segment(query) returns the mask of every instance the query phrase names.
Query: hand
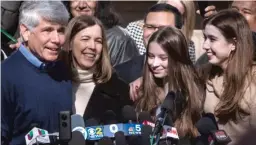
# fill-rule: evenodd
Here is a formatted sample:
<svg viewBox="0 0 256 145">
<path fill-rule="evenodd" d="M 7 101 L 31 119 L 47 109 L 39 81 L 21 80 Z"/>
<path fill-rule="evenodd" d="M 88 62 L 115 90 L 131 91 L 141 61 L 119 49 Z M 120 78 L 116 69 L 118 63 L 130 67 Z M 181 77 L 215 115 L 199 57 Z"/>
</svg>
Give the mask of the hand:
<svg viewBox="0 0 256 145">
<path fill-rule="evenodd" d="M 205 13 L 204 17 L 206 18 L 217 13 L 216 8 L 214 5 L 210 5 L 212 6 L 207 6 L 205 9 Z M 199 14 L 200 14 L 200 10 L 197 10 L 196 13 Z"/>
<path fill-rule="evenodd" d="M 130 96 L 131 100 L 135 101 L 138 97 L 138 92 L 142 82 L 142 77 L 139 78 L 129 84 L 130 86 Z"/>
<path fill-rule="evenodd" d="M 20 47 L 21 43 L 21 38 L 18 38 L 18 42 L 14 44 L 10 44 L 9 47 L 12 49 L 18 49 Z"/>
</svg>

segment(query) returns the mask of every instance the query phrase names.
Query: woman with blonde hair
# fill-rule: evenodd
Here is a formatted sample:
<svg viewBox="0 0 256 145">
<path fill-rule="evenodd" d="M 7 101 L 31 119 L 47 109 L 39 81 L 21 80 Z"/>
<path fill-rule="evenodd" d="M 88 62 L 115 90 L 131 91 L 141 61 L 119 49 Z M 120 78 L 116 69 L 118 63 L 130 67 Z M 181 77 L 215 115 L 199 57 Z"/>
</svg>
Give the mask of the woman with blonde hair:
<svg viewBox="0 0 256 145">
<path fill-rule="evenodd" d="M 253 62 L 254 53 L 252 35 L 248 24 L 245 18 L 238 12 L 234 10 L 223 10 L 212 16 L 204 22 L 204 32 L 205 40 L 202 48 L 205 49 L 209 60 L 209 64 L 202 68 L 202 73 L 207 85 L 206 90 L 206 98 L 204 104 L 204 113 L 213 113 L 217 121 L 218 128 L 226 131 L 232 141 L 228 145 L 235 144 L 242 134 L 246 132 L 250 128 L 256 127 L 256 116 L 255 112 L 256 108 L 256 75 L 255 65 Z"/>
<path fill-rule="evenodd" d="M 197 131 L 194 125 L 198 120 L 201 116 L 202 107 L 204 95 L 204 86 L 197 73 L 189 57 L 187 47 L 187 43 L 185 37 L 180 30 L 170 27 L 164 27 L 153 34 L 150 38 L 147 49 L 146 56 L 146 62 L 144 66 L 143 81 L 140 89 L 139 90 L 139 96 L 136 102 L 136 107 L 138 111 L 146 111 L 151 112 L 151 116 L 155 116 L 156 108 L 162 103 L 165 98 L 166 94 L 170 91 L 178 92 L 175 101 L 175 110 L 172 110 L 170 115 L 171 115 L 174 122 L 174 126 L 177 128 L 179 136 L 182 137 L 188 136 L 193 137 L 197 136 Z"/>
<path fill-rule="evenodd" d="M 103 121 L 105 111 L 112 110 L 117 116 L 116 120 L 121 120 L 121 111 L 123 106 L 127 105 L 132 104 L 129 98 L 129 86 L 118 77 L 113 70 L 109 58 L 106 38 L 103 25 L 96 17 L 83 15 L 73 18 L 69 23 L 67 27 L 66 34 L 66 40 L 64 46 L 64 50 L 63 57 L 70 69 L 70 73 L 72 77 L 73 85 L 73 98 L 74 104 L 73 109 L 73 113 L 79 114 L 83 116 L 85 120 L 89 118 L 94 118 Z"/>
</svg>

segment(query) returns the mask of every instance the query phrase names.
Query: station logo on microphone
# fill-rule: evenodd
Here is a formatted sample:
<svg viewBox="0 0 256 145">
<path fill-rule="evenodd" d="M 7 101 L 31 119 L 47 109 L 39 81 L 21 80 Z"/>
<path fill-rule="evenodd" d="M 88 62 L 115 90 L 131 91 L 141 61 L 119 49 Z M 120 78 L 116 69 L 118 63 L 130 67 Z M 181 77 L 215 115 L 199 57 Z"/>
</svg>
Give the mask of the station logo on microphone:
<svg viewBox="0 0 256 145">
<path fill-rule="evenodd" d="M 141 134 L 141 125 L 139 124 L 127 124 L 127 128 L 129 136 L 130 135 L 137 135 Z"/>
<path fill-rule="evenodd" d="M 90 127 L 86 128 L 86 131 L 88 136 L 87 136 L 89 140 L 97 140 L 103 137 L 103 127 L 96 126 L 94 127 Z"/>
</svg>

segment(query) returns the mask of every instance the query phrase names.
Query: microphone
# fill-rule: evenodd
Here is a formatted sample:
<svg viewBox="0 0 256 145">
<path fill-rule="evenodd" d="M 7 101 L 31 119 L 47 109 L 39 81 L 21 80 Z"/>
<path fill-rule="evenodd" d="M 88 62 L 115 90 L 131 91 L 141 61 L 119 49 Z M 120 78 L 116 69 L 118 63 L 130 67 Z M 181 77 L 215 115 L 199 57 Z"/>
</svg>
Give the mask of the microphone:
<svg viewBox="0 0 256 145">
<path fill-rule="evenodd" d="M 174 142 L 177 142 L 179 139 L 178 133 L 176 128 L 166 125 L 164 125 L 163 128 L 162 137 L 161 135 L 160 140 L 162 140 L 171 139 L 173 143 Z M 151 127 L 152 128 L 156 127 L 155 126 L 155 124 L 151 122 L 147 121 L 144 121 L 143 124 L 145 126 L 147 125 Z"/>
<path fill-rule="evenodd" d="M 50 140 L 48 131 L 46 130 L 35 127 L 25 135 L 26 145 L 32 145 L 38 143 L 45 144 L 50 143 Z"/>
<path fill-rule="evenodd" d="M 75 128 L 79 127 L 83 127 L 84 129 L 85 125 L 85 124 L 82 116 L 78 114 L 75 114 L 71 115 L 71 124 L 72 132 Z"/>
<path fill-rule="evenodd" d="M 142 128 L 141 145 L 150 145 L 151 143 L 150 144 L 150 139 L 152 131 L 152 127 L 148 125 L 143 125 Z"/>
<path fill-rule="evenodd" d="M 164 125 L 163 128 L 163 134 L 160 138 L 160 140 L 159 144 L 173 144 L 175 145 L 179 144 L 179 138 L 178 133 L 176 128 Z"/>
<path fill-rule="evenodd" d="M 92 118 L 91 118 L 85 121 L 85 127 L 93 126 L 97 126 L 99 123 L 96 119 Z"/>
<path fill-rule="evenodd" d="M 208 138 L 208 139 L 210 142 L 210 144 L 221 145 L 227 145 L 230 141 L 231 143 L 231 139 L 230 138 L 224 130 L 215 130 L 217 131 L 212 131 L 211 134 L 212 138 Z"/>
<path fill-rule="evenodd" d="M 73 114 L 72 116 L 71 114 L 71 126 L 72 132 L 77 131 L 78 131 L 83 135 L 86 137 L 85 124 L 83 119 L 81 115 L 77 114 Z"/>
<path fill-rule="evenodd" d="M 96 126 L 100 123 L 96 120 L 97 119 L 91 118 L 85 121 L 85 133 L 84 137 L 86 141 L 86 144 L 89 145 L 94 145 L 96 141 L 97 140 L 98 140 L 103 137 L 103 131 L 102 133 L 103 128 L 101 127 L 94 127 Z"/>
<path fill-rule="evenodd" d="M 110 138 L 108 137 L 104 137 L 100 139 L 98 143 L 98 145 L 114 145 L 114 144 Z"/>
<path fill-rule="evenodd" d="M 86 145 L 85 141 L 84 136 L 80 131 L 72 131 L 72 138 L 71 139 L 68 143 L 68 145 Z"/>
<path fill-rule="evenodd" d="M 140 112 L 138 118 L 138 122 L 141 124 L 143 124 L 144 120 L 145 121 L 153 122 L 153 119 L 152 119 L 150 114 L 148 112 L 142 111 L 144 112 Z"/>
<path fill-rule="evenodd" d="M 85 124 L 83 119 L 81 115 L 77 114 L 73 114 L 72 116 L 71 114 L 71 122 L 72 136 L 71 140 L 68 143 L 68 145 L 85 145 L 85 141 L 87 134 L 85 128 Z"/>
<path fill-rule="evenodd" d="M 157 119 L 155 123 L 155 128 L 153 130 L 152 136 L 155 138 L 153 142 L 156 144 L 158 144 L 161 134 L 159 133 L 161 132 L 164 125 L 169 112 L 172 110 L 173 110 L 174 106 L 175 93 L 172 91 L 170 92 L 169 92 L 165 98 L 165 99 L 161 106 L 161 111 L 159 115 L 158 114 Z"/>
<path fill-rule="evenodd" d="M 107 110 L 103 115 L 103 117 L 101 121 L 104 125 L 109 124 L 116 124 L 117 123 L 116 114 L 111 110 Z"/>
<path fill-rule="evenodd" d="M 127 144 L 126 141 L 124 134 L 124 132 L 120 131 L 119 131 L 115 133 L 115 145 L 126 145 Z"/>
<path fill-rule="evenodd" d="M 135 110 L 135 108 L 131 106 L 127 105 L 123 107 L 122 111 L 123 121 L 124 123 L 128 123 L 133 124 L 131 123 L 137 122 L 137 118 Z M 138 145 L 139 141 L 140 138 L 137 136 L 129 136 L 125 137 L 127 138 L 127 143 L 130 145 Z M 131 126 L 129 127 L 128 128 L 129 133 L 133 134 L 137 134 L 134 132 L 138 132 L 137 133 L 141 131 L 140 128 L 138 131 L 138 126 L 136 130 L 136 126 Z"/>
<path fill-rule="evenodd" d="M 135 108 L 129 105 L 127 105 L 123 107 L 122 112 L 123 118 L 123 122 L 128 123 L 126 122 L 130 123 L 137 122 L 137 118 L 135 110 Z"/>
<path fill-rule="evenodd" d="M 218 130 L 218 127 L 217 127 L 215 118 L 211 117 L 215 115 L 212 114 L 210 113 L 200 119 L 195 125 L 201 135 L 199 138 L 198 143 L 199 144 L 219 145 L 225 145 L 232 141 L 231 140 L 229 136 L 228 136 L 224 130 Z"/>
</svg>

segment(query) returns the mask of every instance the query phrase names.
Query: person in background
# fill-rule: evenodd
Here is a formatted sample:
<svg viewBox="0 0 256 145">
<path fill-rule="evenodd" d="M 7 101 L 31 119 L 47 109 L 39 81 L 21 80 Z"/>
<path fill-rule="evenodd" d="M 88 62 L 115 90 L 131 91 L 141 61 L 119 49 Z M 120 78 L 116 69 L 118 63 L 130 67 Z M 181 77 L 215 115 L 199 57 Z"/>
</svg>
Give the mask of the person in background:
<svg viewBox="0 0 256 145">
<path fill-rule="evenodd" d="M 108 53 L 110 55 L 111 65 L 114 66 L 127 61 L 134 57 L 138 56 L 139 55 L 137 47 L 134 41 L 128 34 L 120 25 L 119 15 L 114 10 L 112 2 L 106 1 L 71 1 L 66 3 L 69 10 L 73 17 L 84 15 L 94 16 L 101 20 L 103 24 L 106 31 L 106 35 L 108 47 L 109 48 Z"/>
<path fill-rule="evenodd" d="M 126 29 L 131 37 L 135 42 L 139 51 L 140 56 L 141 55 L 145 54 L 146 50 L 143 40 L 143 26 L 144 24 L 143 19 L 139 19 L 141 20 L 134 21 L 129 23 L 128 24 L 125 29 Z"/>
<path fill-rule="evenodd" d="M 255 96 L 256 92 L 256 72 L 255 65 L 253 62 L 254 51 L 253 46 L 252 34 L 246 19 L 240 13 L 235 10 L 230 9 L 218 12 L 217 14 L 210 17 L 204 22 L 204 32 L 205 40 L 203 46 L 203 48 L 206 52 L 209 62 L 207 65 L 201 66 L 202 76 L 205 80 L 206 84 L 206 96 L 204 104 L 204 113 L 213 113 L 217 121 L 218 128 L 226 131 L 232 141 L 228 145 L 234 145 L 237 141 L 248 129 L 256 126 L 256 116 L 255 112 L 256 108 L 256 100 Z"/>
<path fill-rule="evenodd" d="M 231 8 L 236 10 L 244 16 L 248 23 L 250 27 L 251 31 L 256 32 L 256 1 L 238 1 L 236 0 L 232 2 Z"/>
<path fill-rule="evenodd" d="M 25 135 L 33 128 L 32 124 L 36 124 L 38 128 L 44 129 L 50 132 L 58 132 L 59 127 L 58 122 L 58 113 L 61 111 L 72 111 L 72 89 L 70 77 L 66 72 L 68 71 L 63 62 L 58 59 L 61 48 L 65 40 L 65 27 L 68 23 L 69 18 L 69 14 L 65 7 L 61 2 L 55 1 L 27 1 L 22 3 L 20 10 L 19 21 L 20 35 L 22 39 L 22 45 L 9 57 L 1 63 L 1 137 L 3 144 L 18 145 L 25 145 Z"/>
<path fill-rule="evenodd" d="M 172 91 L 181 93 L 176 93 L 174 104 L 174 108 L 171 112 L 172 119 L 175 127 L 178 131 L 179 136 L 181 139 L 185 137 L 192 138 L 198 136 L 197 130 L 194 125 L 200 119 L 202 111 L 203 106 L 204 94 L 204 85 L 202 80 L 200 80 L 199 76 L 196 71 L 191 60 L 190 61 L 187 43 L 185 37 L 180 30 L 173 27 L 164 27 L 155 32 L 150 38 L 148 42 L 147 50 L 146 55 L 146 62 L 144 66 L 143 80 L 142 83 L 141 88 L 139 88 L 139 98 L 135 101 L 138 111 L 156 112 L 156 108 L 162 104 L 168 92 Z M 156 114 L 152 113 L 152 116 L 156 116 Z"/>
<path fill-rule="evenodd" d="M 182 17 L 179 11 L 174 7 L 168 4 L 157 4 L 153 6 L 147 11 L 144 21 L 143 32 L 143 38 L 145 46 L 146 46 L 151 35 L 161 27 L 166 26 L 172 26 L 181 29 L 182 25 L 183 25 L 182 21 Z M 135 80 L 141 77 L 145 60 L 145 55 L 141 55 L 137 57 L 136 57 L 131 60 L 118 65 L 114 67 L 118 75 L 124 80 L 128 83 L 130 83 Z"/>
<path fill-rule="evenodd" d="M 72 79 L 73 113 L 82 115 L 85 120 L 93 118 L 99 121 L 104 121 L 104 113 L 108 110 L 112 110 L 117 116 L 116 120 L 121 122 L 121 111 L 124 106 L 133 104 L 129 97 L 129 87 L 126 83 L 119 79 L 115 72 L 113 70 L 109 59 L 107 43 L 103 24 L 96 18 L 92 16 L 84 15 L 83 15 L 72 18 L 67 27 L 66 34 L 66 40 L 63 51 L 62 58 L 66 63 L 69 68 Z"/>
<path fill-rule="evenodd" d="M 10 35 L 12 36 L 16 34 L 15 33 L 17 29 L 18 24 L 19 8 L 21 4 L 21 1 L 1 1 L 1 29 L 6 32 Z M 12 54 L 15 50 L 10 48 L 9 45 L 14 42 L 11 42 L 11 41 L 7 36 L 2 33 L 1 34 L 1 61 L 5 60 L 5 59 Z"/>
<path fill-rule="evenodd" d="M 99 19 L 100 19 L 104 25 L 106 29 L 106 37 L 108 41 L 109 54 L 111 59 L 111 63 L 113 67 L 124 62 L 128 61 L 133 58 L 139 55 L 139 53 L 136 44 L 133 39 L 129 36 L 128 32 L 122 27 L 119 25 L 121 25 L 120 16 L 116 13 L 114 8 L 112 2 L 108 1 L 104 1 L 100 2 L 100 4 L 101 9 L 98 18 Z"/>
<path fill-rule="evenodd" d="M 232 8 L 238 11 L 244 16 L 248 23 L 253 34 L 253 37 L 255 49 L 256 52 L 256 1 L 246 1 L 240 2 L 242 1 L 238 1 L 234 0 L 231 6 L 231 8 Z M 254 60 L 256 60 L 256 56 L 255 54 Z"/>
<path fill-rule="evenodd" d="M 190 58 L 193 63 L 197 62 L 196 61 L 195 50 L 195 45 L 193 41 L 191 40 L 195 26 L 196 15 L 196 11 L 194 1 L 172 0 L 159 0 L 158 3 L 166 3 L 171 5 L 177 8 L 182 15 L 183 19 L 183 22 L 182 31 L 187 40 L 188 44 L 188 49 Z"/>
<path fill-rule="evenodd" d="M 191 39 L 193 32 L 195 24 L 195 17 L 196 13 L 195 6 L 193 1 L 167 0 L 159 0 L 158 3 L 164 3 L 169 4 L 174 7 L 178 9 L 182 16 L 184 25 L 182 27 L 183 32 L 188 41 L 189 45 L 188 49 L 189 51 L 190 57 L 193 63 L 195 63 L 195 47 L 193 41 L 191 41 Z M 128 31 L 130 35 L 135 41 L 139 50 L 139 52 L 142 56 L 146 51 L 146 46 L 144 42 L 143 44 L 143 27 L 144 23 L 143 20 L 139 20 L 139 21 L 132 22 L 128 24 L 126 28 Z"/>
<path fill-rule="evenodd" d="M 66 1 L 65 3 L 69 12 L 71 13 L 72 17 L 80 16 L 81 15 L 85 15 L 94 16 L 98 14 L 97 11 L 98 13 L 98 8 L 99 8 L 98 6 L 99 2 L 95 1 L 81 1 L 77 0 L 75 1 Z"/>
</svg>

